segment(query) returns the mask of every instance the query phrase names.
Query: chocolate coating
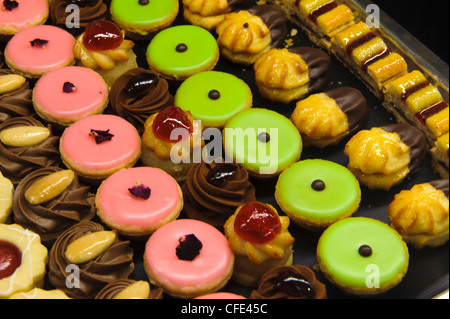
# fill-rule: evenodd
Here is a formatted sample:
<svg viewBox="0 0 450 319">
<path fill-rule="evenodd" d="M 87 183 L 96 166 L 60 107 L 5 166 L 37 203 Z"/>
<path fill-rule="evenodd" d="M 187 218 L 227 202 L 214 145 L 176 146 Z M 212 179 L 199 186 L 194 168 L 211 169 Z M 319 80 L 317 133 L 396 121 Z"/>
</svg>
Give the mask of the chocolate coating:
<svg viewBox="0 0 450 319">
<path fill-rule="evenodd" d="M 142 68 L 135 68 L 126 72 L 116 79 L 111 88 L 109 97 L 111 106 L 114 113 L 125 119 L 134 125 L 141 134 L 144 132 L 144 124 L 147 118 L 151 115 L 158 112 L 162 109 L 168 106 L 172 106 L 174 102 L 174 98 L 169 91 L 169 84 L 165 79 L 159 78 L 157 82 L 145 94 L 134 97 L 130 96 L 127 91 L 127 86 L 134 77 L 140 74 L 148 72 L 148 71 Z"/>
<path fill-rule="evenodd" d="M 430 183 L 435 189 L 443 191 L 447 198 L 448 196 L 449 198 L 449 180 L 448 178 L 446 179 L 442 179 L 430 182 Z"/>
<path fill-rule="evenodd" d="M 81 237 L 96 232 L 103 231 L 104 227 L 100 224 L 90 221 L 76 224 L 61 234 L 56 240 L 49 253 L 49 270 L 48 277 L 50 282 L 54 287 L 63 291 L 71 298 L 80 299 L 92 299 L 108 284 L 120 279 L 128 279 L 134 271 L 133 250 L 130 246 L 128 241 L 124 241 L 117 237 L 113 243 L 102 253 L 94 259 L 78 265 L 79 271 L 79 288 L 69 288 L 66 283 L 66 279 L 70 280 L 71 272 L 67 272 L 67 267 L 73 264 L 65 257 L 65 252 L 69 244 Z"/>
<path fill-rule="evenodd" d="M 66 12 L 67 6 L 73 2 L 65 0 L 53 0 L 50 4 L 50 16 L 52 24 L 62 28 L 75 35 L 81 34 L 84 30 L 87 24 L 95 20 L 102 19 L 107 19 L 108 15 L 108 9 L 107 5 L 101 0 L 78 1 L 79 12 L 80 22 L 79 28 L 68 28 L 66 24 L 66 19 L 73 12 Z"/>
<path fill-rule="evenodd" d="M 410 162 L 409 166 L 410 172 L 414 172 L 418 170 L 426 156 L 427 152 L 427 147 L 426 138 L 424 134 L 417 128 L 408 124 L 402 123 L 397 123 L 381 127 L 384 131 L 389 132 L 394 132 L 398 134 L 400 138 L 410 149 Z"/>
<path fill-rule="evenodd" d="M 95 299 L 114 299 L 117 294 L 118 294 L 132 284 L 136 282 L 136 280 L 130 279 L 120 279 L 106 285 L 96 296 Z M 149 295 L 147 299 L 163 299 L 163 291 L 160 287 L 156 287 L 151 289 Z"/>
<path fill-rule="evenodd" d="M 41 236 L 41 240 L 44 245 L 49 246 L 53 243 L 60 234 L 78 222 L 91 220 L 95 215 L 96 211 L 94 205 L 94 195 L 90 193 L 90 188 L 80 183 L 76 175 L 71 185 L 57 197 L 47 202 L 37 205 L 30 204 L 25 197 L 25 193 L 34 182 L 43 177 L 63 169 L 56 167 L 46 167 L 32 172 L 22 179 L 15 189 L 13 201 L 13 210 L 15 222 L 25 228 L 30 229 Z"/>
<path fill-rule="evenodd" d="M 211 182 L 211 172 L 215 171 L 219 165 L 234 165 L 232 164 L 200 163 L 195 165 L 189 170 L 187 178 L 182 188 L 185 199 L 185 204 L 184 209 L 189 218 L 201 220 L 210 224 L 217 228 L 221 228 L 225 222 L 235 211 L 240 206 L 246 203 L 255 201 L 255 188 L 249 181 L 249 176 L 247 170 L 237 165 L 236 169 L 233 173 L 226 176 L 226 180 L 222 181 Z"/>
<path fill-rule="evenodd" d="M 43 167 L 56 166 L 60 165 L 59 141 L 60 137 L 51 135 L 47 139 L 40 143 L 32 146 L 22 147 L 10 147 L 0 142 L 0 169 L 4 176 L 10 179 L 13 184 L 16 185 L 27 175 L 33 171 Z M 19 126 L 31 126 L 46 127 L 40 121 L 32 117 L 28 116 L 26 117 L 18 117 L 12 118 L 0 124 L 0 133 L 3 129 Z M 51 130 L 50 126 L 47 127 Z"/>
<path fill-rule="evenodd" d="M 306 63 L 308 65 L 310 82 L 308 90 L 310 94 L 311 93 L 322 91 L 328 87 L 330 81 L 331 71 L 330 73 L 331 60 L 330 56 L 323 51 L 319 49 L 306 47 L 297 47 L 295 48 L 290 48 L 287 50 L 293 53 L 299 54 Z"/>
<path fill-rule="evenodd" d="M 308 267 L 300 265 L 294 265 L 292 266 L 281 266 L 273 268 L 265 273 L 260 280 L 257 288 L 251 292 L 249 299 L 327 299 L 326 288 L 324 284 L 318 281 L 313 271 Z M 307 289 L 306 293 L 302 294 L 296 289 L 281 289 L 283 285 L 279 282 L 290 277 L 302 280 L 311 289 Z"/>
<path fill-rule="evenodd" d="M 272 5 L 256 5 L 247 10 L 250 14 L 259 16 L 270 30 L 271 37 L 272 41 L 271 47 L 273 48 L 281 46 L 287 35 L 288 31 L 287 24 L 288 20 L 284 11 Z"/>
<path fill-rule="evenodd" d="M 32 89 L 31 89 L 28 81 L 26 81 L 24 85 L 17 89 L 13 91 L 6 93 L 0 95 L 0 124 L 7 120 L 14 117 L 30 116 L 35 114 L 32 101 Z M 8 69 L 0 69 L 0 76 L 10 74 L 14 74 L 14 72 Z"/>
<path fill-rule="evenodd" d="M 367 101 L 360 91 L 354 88 L 348 87 L 342 87 L 325 92 L 326 95 L 335 100 L 342 110 L 347 116 L 348 126 L 351 134 L 355 133 L 362 129 L 367 125 L 369 118 L 369 109 L 367 105 Z"/>
</svg>

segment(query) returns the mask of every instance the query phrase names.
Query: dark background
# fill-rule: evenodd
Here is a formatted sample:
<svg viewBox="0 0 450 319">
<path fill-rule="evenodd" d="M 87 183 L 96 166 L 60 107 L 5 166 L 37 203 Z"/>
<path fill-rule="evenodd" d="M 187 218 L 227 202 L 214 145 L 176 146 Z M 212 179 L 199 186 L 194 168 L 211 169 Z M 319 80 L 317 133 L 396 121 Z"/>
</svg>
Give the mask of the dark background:
<svg viewBox="0 0 450 319">
<path fill-rule="evenodd" d="M 413 35 L 449 65 L 449 5 L 450 1 L 446 0 L 423 0 L 419 1 L 415 0 L 371 0 L 374 4 L 378 5 L 381 9 Z"/>
</svg>

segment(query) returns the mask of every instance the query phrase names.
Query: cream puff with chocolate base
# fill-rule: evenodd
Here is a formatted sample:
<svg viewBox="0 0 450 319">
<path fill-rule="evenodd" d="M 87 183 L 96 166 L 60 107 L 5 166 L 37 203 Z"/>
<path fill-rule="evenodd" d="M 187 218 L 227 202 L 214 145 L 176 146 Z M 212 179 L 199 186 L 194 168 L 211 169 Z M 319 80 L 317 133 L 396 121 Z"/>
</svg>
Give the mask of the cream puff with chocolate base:
<svg viewBox="0 0 450 319">
<path fill-rule="evenodd" d="M 249 9 L 227 14 L 221 22 L 216 26 L 216 32 L 218 36 L 217 41 L 222 55 L 234 63 L 249 65 L 253 64 L 261 54 L 273 48 L 279 47 L 283 42 L 287 34 L 287 17 L 281 9 L 271 5 L 258 5 Z"/>
<path fill-rule="evenodd" d="M 449 239 L 449 183 L 448 179 L 442 179 L 425 183 L 417 184 L 410 189 L 402 191 L 395 195 L 395 198 L 388 207 L 388 214 L 391 227 L 400 234 L 404 241 L 418 249 L 428 246 L 435 247 L 445 244 Z"/>
<path fill-rule="evenodd" d="M 210 31 L 214 30 L 217 25 L 223 20 L 226 14 L 250 7 L 254 4 L 254 0 L 183 0 L 183 15 L 186 21 L 190 23 L 204 28 Z"/>
<path fill-rule="evenodd" d="M 262 54 L 256 61 L 253 67 L 255 72 L 255 80 L 259 91 L 262 96 L 276 102 L 287 103 L 301 98 L 309 94 L 318 92 L 324 90 L 329 84 L 331 59 L 326 53 L 319 49 L 304 47 L 298 47 L 296 48 L 282 49 L 274 48 Z"/>
<path fill-rule="evenodd" d="M 338 144 L 346 137 L 354 134 L 366 126 L 369 118 L 369 110 L 366 99 L 359 90 L 349 87 L 341 87 L 321 93 L 314 94 L 298 102 L 291 117 L 291 120 L 300 132 L 305 146 L 311 146 L 323 149 L 329 146 Z"/>
<path fill-rule="evenodd" d="M 377 189 L 388 190 L 394 186 L 401 183 L 407 175 L 416 171 L 421 165 L 426 155 L 426 138 L 420 130 L 408 124 L 390 124 L 382 127 L 374 127 L 369 130 L 363 130 L 354 135 L 345 146 L 344 152 L 349 158 L 348 168 L 352 171 L 361 183 L 371 189 Z"/>
</svg>

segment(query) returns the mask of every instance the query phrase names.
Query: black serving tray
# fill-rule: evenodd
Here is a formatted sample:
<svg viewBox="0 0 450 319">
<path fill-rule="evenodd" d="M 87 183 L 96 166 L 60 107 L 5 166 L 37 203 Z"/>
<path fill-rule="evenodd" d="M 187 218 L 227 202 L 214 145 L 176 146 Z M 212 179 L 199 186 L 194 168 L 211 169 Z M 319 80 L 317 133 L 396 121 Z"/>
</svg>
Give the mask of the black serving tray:
<svg viewBox="0 0 450 319">
<path fill-rule="evenodd" d="M 448 289 L 449 285 L 449 248 L 448 244 L 435 248 L 424 248 L 420 250 L 409 247 L 410 258 L 409 269 L 403 280 L 398 286 L 383 294 L 369 298 L 376 299 L 427 299 L 435 297 Z M 431 169 L 431 157 L 428 155 L 419 171 L 407 177 L 402 184 L 394 187 L 389 191 L 372 191 L 361 185 L 362 196 L 360 207 L 353 217 L 360 216 L 374 218 L 388 224 L 387 208 L 396 194 L 405 189 L 410 189 L 413 185 L 435 180 L 441 178 Z M 370 118 L 367 128 L 382 126 L 391 123 L 395 123 L 395 118 L 383 108 L 380 101 L 348 70 L 332 55 L 331 82 L 327 90 L 344 86 L 349 86 L 359 89 L 366 98 L 370 109 Z M 253 92 L 253 107 L 270 109 L 278 112 L 289 118 L 295 107 L 295 101 L 287 105 L 275 103 L 261 97 L 255 84 L 253 67 L 234 64 L 221 57 L 214 70 L 232 73 L 247 83 Z M 321 232 L 313 232 L 305 230 L 292 223 L 288 229 L 295 239 L 293 248 L 294 264 L 305 265 L 317 270 L 316 248 Z M 336 146 L 320 150 L 313 148 L 304 148 L 300 160 L 318 158 L 332 161 L 347 166 L 348 159 L 343 152 L 344 147 L 349 137 Z M 283 214 L 274 197 L 275 186 L 278 178 L 265 181 L 253 181 L 256 188 L 256 195 L 258 200 L 273 205 L 279 213 Z M 142 262 L 142 257 L 145 243 L 134 243 L 136 259 L 136 268 L 133 279 L 140 280 L 148 280 Z M 317 276 L 326 286 L 329 299 L 342 299 L 355 298 L 355 296 L 345 294 L 324 278 L 320 271 L 316 271 Z M 289 30 L 294 29 L 298 31 L 294 36 L 288 36 L 293 42 L 293 46 L 315 47 L 298 26 L 290 23 Z M 136 42 L 135 52 L 138 57 L 138 65 L 144 68 L 148 68 L 145 56 L 145 52 L 150 41 Z M 222 291 L 234 292 L 247 297 L 252 289 L 241 287 L 231 280 Z M 182 17 L 182 10 L 180 6 L 180 14 L 174 24 L 187 24 Z M 174 95 L 177 88 L 173 86 L 171 90 Z M 365 5 L 369 2 L 365 0 L 361 2 Z M 448 82 L 448 65 L 447 67 L 447 84 Z M 393 22 L 389 20 L 391 27 Z"/>
<path fill-rule="evenodd" d="M 410 257 L 409 270 L 400 284 L 384 294 L 372 297 L 369 299 L 429 299 L 449 290 L 449 243 L 439 247 L 418 249 L 409 248 Z M 400 44 L 399 50 L 410 58 L 414 63 L 435 80 L 444 97 L 448 101 L 448 65 L 437 57 L 401 27 L 382 12 L 382 31 L 389 35 L 390 44 Z M 419 171 L 407 177 L 402 184 L 394 187 L 389 191 L 372 191 L 361 185 L 362 196 L 360 207 L 353 217 L 360 216 L 374 218 L 388 224 L 387 208 L 396 194 L 405 189 L 409 189 L 416 184 L 432 181 L 441 178 L 431 169 L 431 157 L 428 155 Z M 317 266 L 316 248 L 321 232 L 313 232 L 305 230 L 292 223 L 288 229 L 295 239 L 293 248 L 294 264 L 305 265 L 316 270 L 316 277 L 326 285 L 328 299 L 350 299 L 359 297 L 345 294 L 324 278 Z M 331 81 L 327 90 L 344 86 L 358 88 L 366 98 L 370 109 L 370 117 L 367 129 L 395 122 L 395 118 L 383 108 L 380 101 L 348 70 L 335 58 L 331 55 Z M 261 97 L 255 84 L 253 68 L 230 63 L 226 58 L 220 58 L 215 70 L 233 74 L 245 81 L 253 92 L 253 107 L 271 109 L 289 118 L 295 107 L 295 101 L 287 105 L 275 103 Z M 338 145 L 321 150 L 304 147 L 300 160 L 318 158 L 333 161 L 346 167 L 348 160 L 342 151 L 350 136 Z M 273 205 L 281 215 L 283 213 L 273 197 L 277 178 L 264 181 L 252 181 L 256 188 L 257 200 Z M 136 280 L 148 280 L 143 264 L 145 241 L 132 241 L 130 245 L 134 248 L 135 268 L 132 278 Z M 290 23 L 288 28 L 297 30 L 296 36 L 288 36 L 293 42 L 293 46 L 315 47 L 298 26 Z M 135 42 L 134 50 L 138 59 L 138 66 L 148 69 L 145 54 L 149 41 Z M 222 290 L 239 294 L 248 297 L 252 289 L 239 286 L 231 279 Z M 366 0 L 345 1 L 355 10 L 363 14 L 363 10 L 370 2 Z M 182 6 L 180 0 L 180 14 L 173 25 L 187 24 L 182 17 Z M 54 289 L 46 278 L 44 289 Z M 177 87 L 172 85 L 171 92 L 175 94 Z M 173 299 L 168 295 L 164 295 L 164 299 Z M 0 44 L 3 51 L 5 45 Z M 184 218 L 183 213 L 179 218 Z M 100 222 L 97 217 L 95 221 Z"/>
</svg>

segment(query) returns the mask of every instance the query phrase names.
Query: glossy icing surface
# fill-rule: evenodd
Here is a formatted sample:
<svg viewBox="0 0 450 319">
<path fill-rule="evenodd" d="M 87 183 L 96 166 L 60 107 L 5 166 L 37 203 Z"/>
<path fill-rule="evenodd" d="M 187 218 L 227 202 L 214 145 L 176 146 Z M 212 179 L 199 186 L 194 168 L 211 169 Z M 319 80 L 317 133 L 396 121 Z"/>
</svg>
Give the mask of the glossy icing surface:
<svg viewBox="0 0 450 319">
<path fill-rule="evenodd" d="M 190 111 L 195 119 L 201 120 L 203 126 L 217 127 L 221 127 L 225 125 L 226 121 L 239 112 L 252 106 L 252 94 L 250 89 L 246 83 L 232 74 L 216 71 L 206 71 L 195 74 L 184 81 L 180 86 L 175 95 L 175 105 L 186 111 Z M 219 92 L 218 98 L 211 95 L 213 91 Z"/>
<path fill-rule="evenodd" d="M 226 239 L 220 231 L 206 223 L 194 220 L 183 219 L 179 219 L 168 224 L 160 228 L 151 236 L 146 245 L 144 256 L 147 266 L 154 275 L 160 281 L 171 286 L 180 287 L 192 287 L 210 283 L 219 280 L 224 277 L 229 270 L 230 264 L 233 260 L 233 256 Z M 198 256 L 192 261 L 179 260 L 176 253 L 176 248 L 179 244 L 179 239 L 188 234 L 194 234 L 201 242 L 203 246 Z"/>
<path fill-rule="evenodd" d="M 116 0 L 112 0 L 110 10 L 112 15 L 115 20 L 121 23 L 136 26 L 154 27 L 168 19 L 175 17 L 178 12 L 178 0 L 148 1 L 148 3 L 144 5 L 139 4 L 142 1 Z"/>
<path fill-rule="evenodd" d="M 87 68 L 75 66 L 69 66 L 48 72 L 39 79 L 35 85 L 33 97 L 35 103 L 39 104 L 39 111 L 55 119 L 71 120 L 75 120 L 98 111 L 106 103 L 108 96 L 108 88 L 102 77 L 96 72 Z M 63 91 L 63 87 L 66 82 L 72 83 L 75 87 L 73 91 L 68 93 Z"/>
<path fill-rule="evenodd" d="M 191 25 L 182 25 L 168 28 L 158 33 L 151 41 L 147 49 L 146 55 L 149 66 L 153 69 L 157 70 L 162 73 L 172 75 L 176 77 L 181 77 L 195 73 L 213 64 L 217 60 L 219 52 L 218 45 L 213 35 L 203 28 Z M 178 52 L 176 48 L 179 44 L 183 44 L 187 46 L 187 50 L 183 52 Z"/>
<path fill-rule="evenodd" d="M 57 27 L 48 25 L 39 25 L 21 31 L 14 35 L 5 48 L 5 56 L 7 64 L 12 64 L 16 68 L 22 71 L 41 74 L 71 64 L 74 59 L 73 49 L 75 42 L 74 37 L 66 31 Z M 36 39 L 40 39 L 49 41 L 45 44 L 45 48 L 37 45 L 33 46 L 29 42 Z"/>
<path fill-rule="evenodd" d="M 297 162 L 284 171 L 279 177 L 276 189 L 276 195 L 277 201 L 281 202 L 283 206 L 295 215 L 316 220 L 321 220 L 325 221 L 339 218 L 348 213 L 353 208 L 358 206 L 360 199 L 360 189 L 359 182 L 347 168 L 336 163 L 319 159 L 311 159 Z M 318 180 L 323 181 L 326 187 L 321 190 L 314 190 L 313 183 Z"/>
<path fill-rule="evenodd" d="M 140 150 L 141 145 L 140 138 L 136 130 L 130 123 L 119 117 L 114 115 L 100 114 L 102 115 L 91 115 L 76 122 L 66 129 L 61 138 L 60 150 L 69 159 L 81 168 L 91 171 L 100 171 L 107 170 L 122 166 L 133 159 Z M 91 129 L 98 130 L 109 130 L 114 136 L 110 141 L 106 141 L 100 144 L 97 144 L 94 137 L 90 135 Z"/>
<path fill-rule="evenodd" d="M 5 9 L 0 9 L 0 29 L 12 30 L 14 29 L 17 31 L 44 20 L 48 16 L 49 12 L 48 0 L 20 0 L 18 6 L 10 11 Z"/>
<path fill-rule="evenodd" d="M 321 268 L 335 281 L 340 284 L 354 288 L 367 289 L 366 284 L 371 271 L 368 271 L 369 267 L 376 267 L 379 271 L 379 286 L 382 288 L 402 278 L 408 266 L 409 258 L 408 248 L 396 231 L 391 228 L 387 225 L 377 220 L 364 217 L 351 217 L 340 221 L 332 225 L 326 229 L 320 238 L 317 249 L 317 254 L 320 261 Z M 368 257 L 364 257 L 359 254 L 359 248 L 364 245 L 371 246 L 372 254 Z"/>
<path fill-rule="evenodd" d="M 238 162 L 248 169 L 254 172 L 266 174 L 271 174 L 279 172 L 299 159 L 303 148 L 301 137 L 299 132 L 289 119 L 274 111 L 266 109 L 257 108 L 253 108 L 241 112 L 228 121 L 225 127 L 224 144 L 226 155 L 232 157 Z M 268 143 L 263 142 L 258 138 L 261 133 L 269 133 L 270 139 Z"/>
<path fill-rule="evenodd" d="M 151 167 L 135 167 L 128 169 L 123 169 L 113 174 L 104 181 L 97 193 L 96 203 L 98 209 L 102 211 L 101 216 L 107 222 L 129 228 L 138 229 L 143 229 L 156 226 L 172 214 L 179 206 L 182 199 L 178 184 L 172 177 L 160 169 Z M 136 185 L 137 182 L 150 188 L 151 194 L 149 198 L 145 199 L 134 196 L 128 189 Z"/>
</svg>

